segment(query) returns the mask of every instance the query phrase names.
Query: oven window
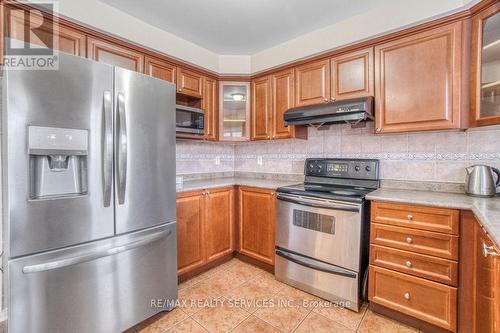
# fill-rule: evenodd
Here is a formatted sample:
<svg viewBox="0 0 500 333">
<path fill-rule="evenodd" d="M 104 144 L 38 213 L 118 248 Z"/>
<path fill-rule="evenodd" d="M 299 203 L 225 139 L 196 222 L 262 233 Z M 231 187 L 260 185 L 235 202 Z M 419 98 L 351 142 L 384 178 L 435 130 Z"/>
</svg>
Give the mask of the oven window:
<svg viewBox="0 0 500 333">
<path fill-rule="evenodd" d="M 323 215 L 311 212 L 294 209 L 293 214 L 293 225 L 304 228 L 312 230 L 326 233 L 331 234 L 335 234 L 335 217 L 326 215 Z"/>
</svg>

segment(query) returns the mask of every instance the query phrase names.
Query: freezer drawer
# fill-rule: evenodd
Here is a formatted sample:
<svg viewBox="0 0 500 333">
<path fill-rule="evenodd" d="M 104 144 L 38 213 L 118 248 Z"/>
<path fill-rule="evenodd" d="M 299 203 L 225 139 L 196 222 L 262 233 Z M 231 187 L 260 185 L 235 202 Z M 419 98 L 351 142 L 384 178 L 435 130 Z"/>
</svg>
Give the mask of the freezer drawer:
<svg viewBox="0 0 500 333">
<path fill-rule="evenodd" d="M 329 301 L 336 302 L 345 307 L 355 311 L 359 311 L 360 300 L 359 289 L 359 274 L 305 257 L 282 250 L 277 249 L 275 259 L 275 275 L 276 279 L 327 300 Z"/>
<path fill-rule="evenodd" d="M 176 250 L 176 223 L 169 224 L 122 236 L 69 248 L 9 261 L 9 332 L 16 333 L 20 332 L 25 333 L 89 332 L 96 333 L 120 332 L 157 313 L 170 308 L 151 308 L 151 299 L 177 299 Z"/>
</svg>

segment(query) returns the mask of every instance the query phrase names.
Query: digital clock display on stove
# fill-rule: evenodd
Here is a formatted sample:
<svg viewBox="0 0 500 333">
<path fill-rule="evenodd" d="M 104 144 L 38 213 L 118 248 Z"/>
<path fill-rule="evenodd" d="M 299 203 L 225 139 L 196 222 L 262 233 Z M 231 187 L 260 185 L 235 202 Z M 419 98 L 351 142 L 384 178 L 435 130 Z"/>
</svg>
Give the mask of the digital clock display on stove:
<svg viewBox="0 0 500 333">
<path fill-rule="evenodd" d="M 327 171 L 330 172 L 347 172 L 348 170 L 348 164 L 330 163 L 332 164 L 327 164 Z"/>
</svg>

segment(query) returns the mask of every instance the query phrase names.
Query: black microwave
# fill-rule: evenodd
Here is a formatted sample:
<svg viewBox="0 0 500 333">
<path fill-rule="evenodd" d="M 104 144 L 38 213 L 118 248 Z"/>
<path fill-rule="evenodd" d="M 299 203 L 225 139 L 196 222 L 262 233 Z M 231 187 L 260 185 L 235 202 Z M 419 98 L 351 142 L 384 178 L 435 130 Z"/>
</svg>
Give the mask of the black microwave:
<svg viewBox="0 0 500 333">
<path fill-rule="evenodd" d="M 204 111 L 198 108 L 191 107 L 182 105 L 176 105 L 176 132 L 192 134 L 197 135 L 204 135 Z"/>
</svg>

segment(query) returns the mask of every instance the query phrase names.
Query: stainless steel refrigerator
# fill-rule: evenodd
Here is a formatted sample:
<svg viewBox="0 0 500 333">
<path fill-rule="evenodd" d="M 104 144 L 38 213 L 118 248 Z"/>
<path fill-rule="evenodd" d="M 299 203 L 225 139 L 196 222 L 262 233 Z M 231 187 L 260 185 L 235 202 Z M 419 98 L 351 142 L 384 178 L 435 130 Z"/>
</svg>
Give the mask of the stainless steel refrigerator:
<svg viewBox="0 0 500 333">
<path fill-rule="evenodd" d="M 175 178 L 175 85 L 134 72 L 59 53 L 59 70 L 10 70 L 4 74 L 2 93 L 2 146 L 3 216 L 6 278 L 4 288 L 6 295 L 9 333 L 50 332 L 120 332 L 160 311 L 171 309 L 172 303 L 155 301 L 176 300 L 177 293 Z"/>
</svg>

